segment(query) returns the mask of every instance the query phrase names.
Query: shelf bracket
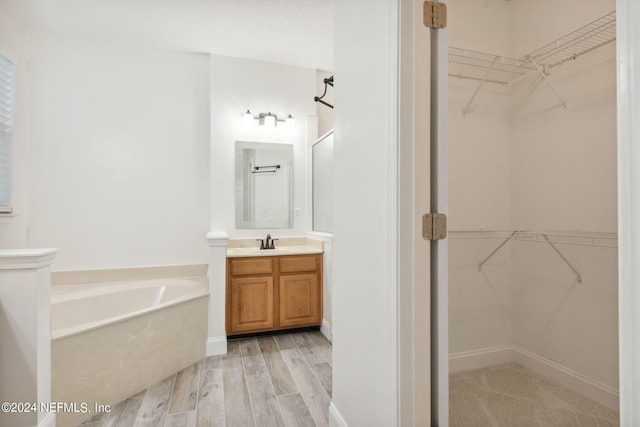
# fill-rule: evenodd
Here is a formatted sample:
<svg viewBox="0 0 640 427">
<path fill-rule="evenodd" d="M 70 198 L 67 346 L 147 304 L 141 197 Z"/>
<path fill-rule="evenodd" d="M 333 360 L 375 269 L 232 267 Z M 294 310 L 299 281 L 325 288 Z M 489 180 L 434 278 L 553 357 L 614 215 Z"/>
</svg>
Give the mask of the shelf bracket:
<svg viewBox="0 0 640 427">
<path fill-rule="evenodd" d="M 562 259 L 571 269 L 575 274 L 577 278 L 578 283 L 582 283 L 582 278 L 580 274 L 572 265 L 567 259 L 559 250 L 554 244 L 554 243 L 549 240 L 546 234 L 541 234 L 546 241 L 555 251 Z"/>
<path fill-rule="evenodd" d="M 537 63 L 532 59 L 530 57 L 529 61 L 535 68 L 536 70 L 539 74 L 549 86 L 558 98 L 560 101 L 563 108 L 565 109 L 567 108 L 567 104 L 564 98 L 563 97 L 553 85 Z"/>
<path fill-rule="evenodd" d="M 486 71 L 484 77 L 483 77 L 469 101 L 467 105 L 463 110 L 463 118 L 465 118 L 469 111 L 477 95 L 484 84 L 487 81 L 488 77 L 494 66 L 500 57 L 499 56 L 495 56 L 490 65 Z"/>
<path fill-rule="evenodd" d="M 512 239 L 514 238 L 514 237 L 518 231 L 517 230 L 512 232 L 510 236 L 508 237 L 496 248 L 483 260 L 479 263 L 478 267 L 478 271 L 481 271 L 483 265 L 494 255 L 507 243 Z"/>
</svg>

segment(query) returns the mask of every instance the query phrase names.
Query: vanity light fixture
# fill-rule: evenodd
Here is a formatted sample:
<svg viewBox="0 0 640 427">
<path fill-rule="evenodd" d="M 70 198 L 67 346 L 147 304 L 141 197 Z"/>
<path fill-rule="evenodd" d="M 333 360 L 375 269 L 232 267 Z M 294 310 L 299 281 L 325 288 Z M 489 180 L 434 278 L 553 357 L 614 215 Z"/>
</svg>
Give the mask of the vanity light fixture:
<svg viewBox="0 0 640 427">
<path fill-rule="evenodd" d="M 293 129 L 295 122 L 295 120 L 290 113 L 285 119 L 279 119 L 276 114 L 270 112 L 266 113 L 260 113 L 255 117 L 248 109 L 243 115 L 243 122 L 246 128 L 252 126 L 254 120 L 258 120 L 259 125 L 264 126 L 267 128 L 274 128 L 280 123 L 285 124 L 287 128 Z"/>
</svg>

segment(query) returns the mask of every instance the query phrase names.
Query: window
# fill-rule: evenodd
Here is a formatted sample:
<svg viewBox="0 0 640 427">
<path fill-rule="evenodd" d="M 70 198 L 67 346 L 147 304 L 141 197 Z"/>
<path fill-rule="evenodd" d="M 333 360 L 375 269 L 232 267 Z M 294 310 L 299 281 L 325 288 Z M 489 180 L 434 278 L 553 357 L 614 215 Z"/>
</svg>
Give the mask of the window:
<svg viewBox="0 0 640 427">
<path fill-rule="evenodd" d="M 12 213 L 12 207 L 11 195 L 12 187 L 12 147 L 14 96 L 13 90 L 14 82 L 14 64 L 8 59 L 0 54 L 0 213 Z"/>
</svg>

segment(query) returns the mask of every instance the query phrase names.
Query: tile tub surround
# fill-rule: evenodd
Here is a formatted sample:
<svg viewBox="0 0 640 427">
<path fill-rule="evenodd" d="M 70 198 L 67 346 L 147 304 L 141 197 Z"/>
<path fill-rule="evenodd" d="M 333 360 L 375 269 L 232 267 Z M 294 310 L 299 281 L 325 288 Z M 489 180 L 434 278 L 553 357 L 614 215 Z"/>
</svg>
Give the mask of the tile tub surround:
<svg viewBox="0 0 640 427">
<path fill-rule="evenodd" d="M 323 243 L 322 241 L 306 237 L 287 237 L 279 238 L 275 235 L 276 241 L 275 243 L 276 249 L 272 250 L 259 250 L 260 243 L 257 239 L 263 240 L 264 237 L 249 239 L 230 239 L 227 248 L 227 257 L 267 256 L 307 254 L 323 253 Z"/>
<path fill-rule="evenodd" d="M 450 376 L 450 427 L 491 427 L 500 426 L 545 427 L 549 426 L 568 427 L 584 427 L 588 426 L 611 427 L 620 425 L 618 413 L 543 377 L 520 365 L 513 363 L 507 363 L 458 373 Z"/>
<path fill-rule="evenodd" d="M 126 293 L 108 293 L 91 297 L 83 294 L 77 301 L 62 298 L 62 304 L 68 303 L 75 304 L 77 308 L 86 307 L 87 331 L 79 332 L 69 325 L 69 319 L 59 319 L 65 330 L 70 333 L 64 336 L 56 330 L 56 319 L 54 315 L 53 334 L 59 338 L 52 340 L 52 401 L 69 402 L 86 402 L 91 409 L 95 403 L 112 405 L 142 390 L 204 357 L 207 333 L 208 297 L 206 290 L 206 278 L 202 278 L 201 283 L 193 282 L 202 289 L 198 297 L 193 295 L 186 301 L 178 296 L 166 305 L 153 306 L 151 301 L 146 313 L 133 310 L 132 315 L 124 319 L 116 313 L 112 323 L 96 326 L 92 321 L 100 299 L 119 301 L 124 305 L 135 304 L 136 284 L 146 285 L 150 282 L 158 282 L 161 295 L 176 293 L 166 283 L 172 279 L 126 282 L 112 286 L 117 291 L 118 286 L 127 288 L 133 291 L 128 298 Z M 72 426 L 91 416 L 91 414 L 59 413 L 56 420 L 59 427 Z M 68 287 L 75 289 L 77 294 L 88 293 L 87 288 L 109 289 L 108 284 L 66 285 L 55 287 L 58 293 Z M 184 282 L 188 279 L 173 279 L 179 283 Z M 52 311 L 56 311 L 55 302 Z M 91 304 L 92 297 L 95 304 Z"/>
</svg>

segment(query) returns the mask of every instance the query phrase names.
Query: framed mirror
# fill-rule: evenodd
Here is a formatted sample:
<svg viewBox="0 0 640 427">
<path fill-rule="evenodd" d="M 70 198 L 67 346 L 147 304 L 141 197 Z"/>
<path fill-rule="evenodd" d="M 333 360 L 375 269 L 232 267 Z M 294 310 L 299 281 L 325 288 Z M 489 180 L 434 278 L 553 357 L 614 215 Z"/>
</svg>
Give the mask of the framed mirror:
<svg viewBox="0 0 640 427">
<path fill-rule="evenodd" d="M 235 152 L 235 191 L 236 229 L 288 228 L 293 228 L 293 146 L 289 144 L 248 142 L 236 141 Z"/>
</svg>

